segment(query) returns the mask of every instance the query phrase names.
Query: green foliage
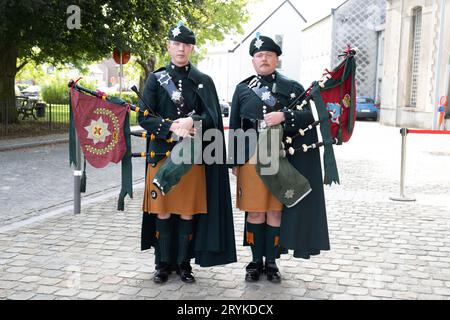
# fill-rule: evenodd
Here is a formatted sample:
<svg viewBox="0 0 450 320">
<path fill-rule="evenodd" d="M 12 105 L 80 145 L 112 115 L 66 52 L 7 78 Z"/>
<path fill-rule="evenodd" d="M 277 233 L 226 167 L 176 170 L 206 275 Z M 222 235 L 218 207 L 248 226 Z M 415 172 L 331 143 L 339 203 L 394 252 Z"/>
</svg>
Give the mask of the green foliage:
<svg viewBox="0 0 450 320">
<path fill-rule="evenodd" d="M 54 75 L 56 76 L 47 77 L 43 83 L 41 90 L 41 99 L 48 103 L 59 104 L 67 104 L 69 97 L 69 90 L 68 83 L 69 79 L 61 76 L 62 75 Z M 96 90 L 96 83 L 85 79 L 81 79 L 78 83 L 84 87 L 94 90 Z"/>
<path fill-rule="evenodd" d="M 59 78 L 52 78 L 45 83 L 41 88 L 41 95 L 43 100 L 48 103 L 62 104 L 68 102 L 68 94 L 69 88 L 68 90 L 67 82 Z"/>
<path fill-rule="evenodd" d="M 32 60 L 38 65 L 45 63 L 56 65 L 69 63 L 73 66 L 80 68 L 91 62 L 100 60 L 111 55 L 114 48 L 130 51 L 138 60 L 139 65 L 145 67 L 150 57 L 159 57 L 164 53 L 168 30 L 181 19 L 196 32 L 200 47 L 207 40 L 222 40 L 225 33 L 242 32 L 241 24 L 247 20 L 247 13 L 244 9 L 248 0 L 124 0 L 116 1 L 94 0 L 87 1 L 77 0 L 0 0 L 0 57 L 5 58 L 0 60 L 0 99 L 8 99 L 13 93 L 13 81 L 16 73 Z M 69 5 L 77 5 L 80 9 L 82 26 L 78 29 L 69 29 L 67 23 L 72 13 L 66 13 Z M 55 89 L 52 94 L 55 99 L 61 90 Z M 34 70 L 28 70 L 31 74 Z"/>
<path fill-rule="evenodd" d="M 128 91 L 122 92 L 122 95 L 120 96 L 120 93 L 116 91 L 112 91 L 108 93 L 108 96 L 120 97 L 121 97 L 121 99 L 129 103 L 136 105 L 138 104 L 138 99 L 137 95 L 133 92 L 132 91 Z"/>
</svg>

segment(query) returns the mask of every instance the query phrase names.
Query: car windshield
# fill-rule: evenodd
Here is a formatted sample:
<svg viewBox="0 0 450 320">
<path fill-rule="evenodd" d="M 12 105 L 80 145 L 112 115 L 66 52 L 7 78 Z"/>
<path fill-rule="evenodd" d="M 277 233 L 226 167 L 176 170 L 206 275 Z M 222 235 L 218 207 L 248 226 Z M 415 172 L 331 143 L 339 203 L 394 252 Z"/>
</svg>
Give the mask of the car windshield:
<svg viewBox="0 0 450 320">
<path fill-rule="evenodd" d="M 374 103 L 374 100 L 370 98 L 362 97 L 357 97 L 357 103 Z"/>
</svg>

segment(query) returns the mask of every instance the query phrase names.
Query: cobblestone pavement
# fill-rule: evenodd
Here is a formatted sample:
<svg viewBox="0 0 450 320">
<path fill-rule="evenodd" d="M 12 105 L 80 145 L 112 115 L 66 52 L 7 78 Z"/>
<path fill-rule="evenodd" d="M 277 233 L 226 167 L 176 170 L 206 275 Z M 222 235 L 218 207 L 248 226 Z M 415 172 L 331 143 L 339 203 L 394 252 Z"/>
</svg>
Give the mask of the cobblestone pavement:
<svg viewBox="0 0 450 320">
<path fill-rule="evenodd" d="M 352 139 L 347 145 L 335 147 L 340 175 L 341 185 L 325 186 L 331 246 L 331 250 L 308 260 L 293 259 L 286 254 L 279 263 L 283 278 L 282 284 L 272 284 L 264 279 L 254 284 L 244 283 L 244 268 L 250 257 L 250 250 L 242 247 L 243 213 L 235 211 L 236 244 L 239 262 L 222 267 L 202 268 L 194 266 L 197 284 L 183 284 L 174 274 L 165 285 L 154 284 L 151 279 L 154 267 L 152 251 L 140 252 L 140 233 L 142 186 L 136 188 L 134 199 L 126 201 L 126 212 L 116 212 L 116 195 L 94 204 L 83 205 L 82 214 L 74 215 L 70 212 L 11 229 L 0 234 L 0 299 L 450 299 L 450 139 L 445 136 L 408 135 L 406 194 L 416 198 L 416 202 L 393 202 L 388 196 L 399 196 L 400 146 L 400 135 L 397 128 L 380 127 L 378 123 L 358 122 Z M 232 178 L 232 192 L 234 197 L 234 178 Z"/>
<path fill-rule="evenodd" d="M 69 157 L 68 134 L 55 134 L 47 136 L 26 138 L 20 138 L 0 141 L 0 201 L 2 205 L 0 209 L 0 231 L 3 226 L 41 215 L 45 211 L 52 210 L 57 207 L 70 206 L 73 200 L 73 172 L 74 168 L 69 166 Z M 96 169 L 88 164 L 86 169 L 87 177 L 87 184 L 85 196 L 96 197 L 108 190 L 116 190 L 120 186 L 121 164 L 111 164 L 101 169 Z M 133 159 L 133 179 L 135 183 L 143 181 L 144 159 Z M 145 151 L 145 140 L 133 137 L 132 148 L 133 152 Z M 2 146 L 9 148 L 2 151 Z"/>
</svg>

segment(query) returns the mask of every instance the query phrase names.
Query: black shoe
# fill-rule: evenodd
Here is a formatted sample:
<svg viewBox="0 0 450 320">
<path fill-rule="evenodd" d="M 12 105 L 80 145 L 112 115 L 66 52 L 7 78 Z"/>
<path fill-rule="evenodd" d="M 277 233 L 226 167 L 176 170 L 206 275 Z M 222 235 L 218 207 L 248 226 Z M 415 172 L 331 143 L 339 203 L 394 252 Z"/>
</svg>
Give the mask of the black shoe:
<svg viewBox="0 0 450 320">
<path fill-rule="evenodd" d="M 245 281 L 250 282 L 255 282 L 259 280 L 261 274 L 264 273 L 263 263 L 261 262 L 252 262 L 247 265 L 246 270 Z"/>
<path fill-rule="evenodd" d="M 272 282 L 277 283 L 281 282 L 281 274 L 275 262 L 266 262 L 265 267 L 266 277 L 267 275 L 267 280 Z"/>
<path fill-rule="evenodd" d="M 165 265 L 161 265 L 157 266 L 154 276 L 153 281 L 156 283 L 163 283 L 167 281 L 168 279 L 168 277 L 171 272 L 169 266 L 164 264 Z"/>
<path fill-rule="evenodd" d="M 195 278 L 192 273 L 192 268 L 188 262 L 186 262 L 179 265 L 178 264 L 178 269 L 177 274 L 179 274 L 181 281 L 185 282 L 186 283 L 191 283 L 195 282 Z"/>
</svg>

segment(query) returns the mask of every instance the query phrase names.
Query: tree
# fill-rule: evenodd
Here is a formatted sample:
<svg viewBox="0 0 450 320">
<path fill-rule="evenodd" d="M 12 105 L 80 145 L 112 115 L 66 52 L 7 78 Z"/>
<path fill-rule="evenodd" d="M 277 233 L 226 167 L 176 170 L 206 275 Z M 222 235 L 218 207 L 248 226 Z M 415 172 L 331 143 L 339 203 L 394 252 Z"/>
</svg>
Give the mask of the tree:
<svg viewBox="0 0 450 320">
<path fill-rule="evenodd" d="M 249 1 L 247 0 L 204 0 L 202 1 L 192 1 L 192 4 L 185 7 L 181 19 L 189 27 L 193 30 L 196 35 L 196 45 L 201 46 L 208 41 L 223 41 L 225 35 L 235 33 L 243 33 L 242 24 L 248 20 L 248 13 L 245 7 Z M 167 61 L 168 57 L 164 49 L 167 37 L 165 33 L 160 39 L 159 45 L 153 48 L 142 48 L 136 52 L 138 56 L 137 62 L 142 68 L 144 72 L 144 76 L 141 80 L 141 87 L 148 74 L 154 70 L 156 66 L 161 66 Z M 169 27 L 174 25 L 172 21 Z"/>
<path fill-rule="evenodd" d="M 137 54 L 146 65 L 154 65 L 155 57 L 163 51 L 168 30 L 177 20 L 184 20 L 196 30 L 205 30 L 204 35 L 199 36 L 199 43 L 210 38 L 220 39 L 221 33 L 234 30 L 240 30 L 241 14 L 240 10 L 245 6 L 246 0 L 124 0 L 116 1 L 94 0 L 87 1 L 61 0 L 0 0 L 0 103 L 7 103 L 10 110 L 14 110 L 14 82 L 16 74 L 30 61 L 38 63 L 48 62 L 53 64 L 68 63 L 79 65 L 109 56 L 114 48 L 131 51 L 133 54 Z M 9 123 L 15 119 L 15 112 L 6 112 Z"/>
</svg>

